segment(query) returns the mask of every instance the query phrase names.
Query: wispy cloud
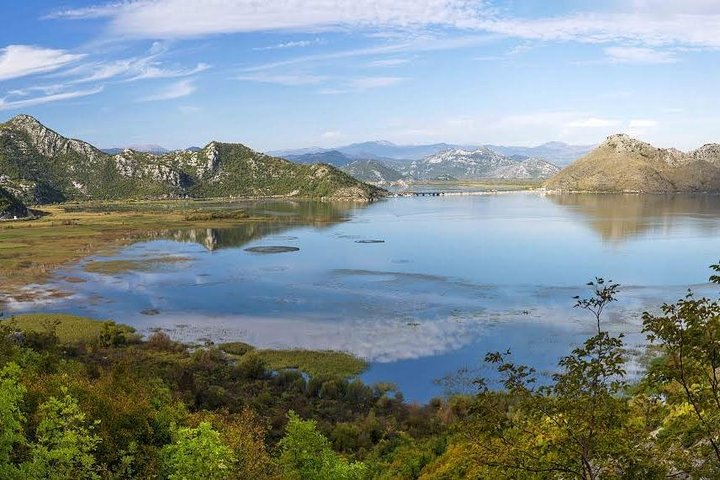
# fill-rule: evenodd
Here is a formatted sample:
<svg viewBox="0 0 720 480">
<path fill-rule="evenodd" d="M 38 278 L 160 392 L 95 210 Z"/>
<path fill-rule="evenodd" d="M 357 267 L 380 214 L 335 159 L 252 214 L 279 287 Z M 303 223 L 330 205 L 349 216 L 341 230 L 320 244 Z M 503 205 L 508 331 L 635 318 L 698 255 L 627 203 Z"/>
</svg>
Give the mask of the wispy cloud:
<svg viewBox="0 0 720 480">
<path fill-rule="evenodd" d="M 274 62 L 268 62 L 245 68 L 244 72 L 251 72 L 275 69 L 281 67 L 304 64 L 320 63 L 350 58 L 367 57 L 413 52 L 425 52 L 449 50 L 467 48 L 485 44 L 497 39 L 497 36 L 482 34 L 449 37 L 424 36 L 404 42 L 368 47 L 335 51 L 334 52 L 306 55 Z"/>
<path fill-rule="evenodd" d="M 350 80 L 348 85 L 352 88 L 358 90 L 362 90 L 387 87 L 396 85 L 406 80 L 406 78 L 398 77 L 363 77 Z"/>
<path fill-rule="evenodd" d="M 191 76 L 209 69 L 210 65 L 201 62 L 192 67 L 169 67 L 156 60 L 156 54 L 146 57 L 137 57 L 104 62 L 87 63 L 57 74 L 64 77 L 77 77 L 69 82 L 74 83 L 83 83 L 112 80 L 133 81 L 146 79 L 177 78 Z"/>
<path fill-rule="evenodd" d="M 325 44 L 324 40 L 320 38 L 316 38 L 312 40 L 290 41 L 267 46 L 261 47 L 256 47 L 252 49 L 258 51 L 277 50 L 281 50 L 295 48 L 302 48 L 311 46 L 316 45 L 320 45 Z"/>
<path fill-rule="evenodd" d="M 159 101 L 170 100 L 185 97 L 190 95 L 196 91 L 196 87 L 191 80 L 183 80 L 168 85 L 163 89 L 154 94 L 145 97 L 139 100 L 142 101 Z"/>
<path fill-rule="evenodd" d="M 258 73 L 243 75 L 237 77 L 238 80 L 281 85 L 290 86 L 316 85 L 325 82 L 329 78 L 325 76 L 297 73 L 280 74 Z"/>
<path fill-rule="evenodd" d="M 615 10 L 594 11 L 590 10 L 563 15 L 527 18 L 509 15 L 506 11 L 500 12 L 487 0 L 398 0 L 391 2 L 384 0 L 286 0 L 282 2 L 261 2 L 250 0 L 128 0 L 121 2 L 100 4 L 93 7 L 59 10 L 51 17 L 71 19 L 108 18 L 110 34 L 125 37 L 159 39 L 169 39 L 244 32 L 273 31 L 311 32 L 350 27 L 393 34 L 400 30 L 443 28 L 461 31 L 480 31 L 500 34 L 507 37 L 543 41 L 576 41 L 590 43 L 621 44 L 648 47 L 663 45 L 679 45 L 714 48 L 720 48 L 720 8 L 715 0 L 676 1 L 644 0 L 621 2 Z"/>
<path fill-rule="evenodd" d="M 345 26 L 374 27 L 392 26 L 399 27 L 442 25 L 464 28 L 470 26 L 473 19 L 478 19 L 487 9 L 486 0 L 397 0 L 390 2 L 383 0 L 286 0 L 282 2 L 242 0 L 217 0 L 210 2 L 199 0 L 128 0 L 123 2 L 109 3 L 88 7 L 55 11 L 50 17 L 72 19 L 97 18 L 109 18 L 111 32 L 120 36 L 140 38 L 179 38 L 218 34 L 281 30 L 314 31 Z"/>
<path fill-rule="evenodd" d="M 0 50 L 0 81 L 35 74 L 49 72 L 56 70 L 72 62 L 74 62 L 84 57 L 82 54 L 74 54 L 70 53 L 65 50 L 47 48 L 25 45 L 10 45 Z"/>
<path fill-rule="evenodd" d="M 380 88 L 391 87 L 407 80 L 407 78 L 401 77 L 358 77 L 338 80 L 336 86 L 325 88 L 317 92 L 323 95 L 337 95 L 363 91 Z"/>
<path fill-rule="evenodd" d="M 610 119 L 594 117 L 589 117 L 571 121 L 567 123 L 567 126 L 571 128 L 599 128 L 616 127 L 622 125 L 622 121 L 614 119 Z"/>
<path fill-rule="evenodd" d="M 673 52 L 640 47 L 608 47 L 603 50 L 609 60 L 613 63 L 642 64 L 661 64 L 674 63 L 678 61 L 677 57 Z"/>
<path fill-rule="evenodd" d="M 409 60 L 405 58 L 391 58 L 387 59 L 381 59 L 372 61 L 368 63 L 368 67 L 392 67 L 404 65 L 409 63 Z"/>
<path fill-rule="evenodd" d="M 54 102 L 93 95 L 103 91 L 103 86 L 91 89 L 65 92 L 46 95 L 18 100 L 8 99 L 12 97 L 0 98 L 0 110 L 8 110 L 19 109 Z"/>
</svg>

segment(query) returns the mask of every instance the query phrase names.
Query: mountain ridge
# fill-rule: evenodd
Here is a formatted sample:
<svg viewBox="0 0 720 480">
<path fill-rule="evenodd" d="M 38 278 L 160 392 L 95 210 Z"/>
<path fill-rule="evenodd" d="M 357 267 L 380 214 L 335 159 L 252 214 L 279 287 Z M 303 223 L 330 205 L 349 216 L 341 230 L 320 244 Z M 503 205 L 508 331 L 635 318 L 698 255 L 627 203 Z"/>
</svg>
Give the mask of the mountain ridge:
<svg viewBox="0 0 720 480">
<path fill-rule="evenodd" d="M 0 125 L 0 175 L 4 180 L 1 185 L 10 189 L 26 203 L 44 203 L 86 199 L 159 198 L 188 197 L 263 197 L 272 196 L 303 197 L 334 200 L 357 200 L 370 201 L 385 195 L 381 189 L 358 181 L 330 165 L 300 165 L 255 151 L 243 145 L 212 141 L 198 151 L 181 150 L 160 154 L 145 153 L 127 149 L 114 155 L 110 155 L 83 141 L 64 137 L 29 115 L 19 115 Z"/>
<path fill-rule="evenodd" d="M 674 148 L 659 148 L 625 134 L 616 134 L 610 136 L 595 149 L 564 169 L 545 183 L 546 190 L 568 191 L 613 192 L 664 193 L 683 192 L 720 192 L 720 145 L 711 143 L 689 152 L 684 152 Z"/>
</svg>

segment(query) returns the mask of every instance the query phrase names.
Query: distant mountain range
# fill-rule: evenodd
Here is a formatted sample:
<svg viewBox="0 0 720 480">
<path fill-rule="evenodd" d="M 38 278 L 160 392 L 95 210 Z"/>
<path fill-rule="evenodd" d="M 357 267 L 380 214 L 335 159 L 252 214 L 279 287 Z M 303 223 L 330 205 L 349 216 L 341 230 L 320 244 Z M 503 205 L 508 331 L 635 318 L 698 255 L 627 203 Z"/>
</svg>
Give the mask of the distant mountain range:
<svg viewBox="0 0 720 480">
<path fill-rule="evenodd" d="M 521 155 L 505 156 L 486 147 L 470 149 L 452 148 L 428 155 L 418 160 L 400 160 L 386 157 L 363 159 L 355 159 L 351 156 L 338 150 L 332 150 L 290 155 L 284 157 L 302 163 L 322 162 L 334 165 L 360 180 L 382 185 L 400 181 L 410 181 L 444 179 L 444 180 L 457 179 L 467 180 L 474 179 L 541 179 L 548 178 L 561 170 L 556 165 L 538 158 L 529 158 Z"/>
<path fill-rule="evenodd" d="M 623 134 L 611 136 L 595 149 L 563 170 L 548 181 L 545 186 L 547 190 L 568 191 L 661 193 L 682 192 L 720 192 L 720 144 L 708 144 L 696 150 L 687 153 L 674 149 L 661 149 Z"/>
<path fill-rule="evenodd" d="M 101 148 L 100 150 L 105 153 L 112 155 L 115 155 L 121 153 L 125 150 L 133 150 L 138 152 L 149 153 L 160 155 L 171 152 L 171 150 L 155 144 L 135 144 L 124 147 L 117 147 Z M 184 150 L 193 152 L 200 151 L 202 148 L 193 146 L 185 149 Z"/>
<path fill-rule="evenodd" d="M 37 204 L 75 199 L 106 199 L 196 197 L 200 198 L 241 196 L 254 197 L 278 196 L 358 200 L 371 200 L 386 193 L 382 190 L 358 181 L 334 167 L 326 165 L 302 165 L 254 151 L 244 145 L 217 142 L 213 141 L 198 151 L 187 150 L 156 154 L 124 150 L 112 156 L 83 141 L 63 137 L 29 115 L 19 115 L 0 126 L 0 188 L 27 204 Z"/>
<path fill-rule="evenodd" d="M 509 157 L 520 156 L 527 158 L 538 158 L 559 165 L 567 164 L 589 152 L 595 146 L 577 145 L 570 145 L 560 142 L 551 142 L 533 147 L 503 146 L 487 145 L 465 145 L 442 143 L 419 145 L 400 145 L 385 141 L 370 141 L 327 149 L 312 147 L 303 149 L 274 151 L 268 153 L 285 158 L 294 157 L 310 154 L 319 154 L 332 151 L 341 153 L 352 159 L 370 159 L 381 160 L 388 165 L 390 160 L 400 160 L 406 163 L 445 151 L 452 150 L 460 150 L 473 151 L 485 147 Z"/>
<path fill-rule="evenodd" d="M 414 179 L 422 180 L 439 179 L 533 179 L 548 178 L 560 171 L 559 167 L 540 159 L 513 159 L 485 147 L 474 150 L 453 149 L 428 156 L 421 160 L 412 162 L 408 169 L 408 176 Z"/>
</svg>

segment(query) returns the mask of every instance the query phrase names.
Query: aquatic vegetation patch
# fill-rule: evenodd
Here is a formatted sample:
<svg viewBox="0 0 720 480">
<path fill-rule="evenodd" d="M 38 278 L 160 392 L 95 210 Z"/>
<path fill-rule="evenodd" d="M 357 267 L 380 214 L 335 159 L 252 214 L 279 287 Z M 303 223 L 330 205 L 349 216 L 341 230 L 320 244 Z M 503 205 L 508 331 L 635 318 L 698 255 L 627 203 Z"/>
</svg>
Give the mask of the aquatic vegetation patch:
<svg viewBox="0 0 720 480">
<path fill-rule="evenodd" d="M 138 260 L 133 259 L 123 260 L 102 260 L 92 261 L 85 264 L 84 269 L 86 272 L 108 275 L 131 272 L 135 271 L 146 272 L 155 270 L 164 265 L 169 265 L 188 262 L 192 260 L 191 258 L 178 256 L 164 256 L 162 257 L 155 257 Z"/>
<path fill-rule="evenodd" d="M 261 254 L 275 254 L 282 253 L 295 252 L 301 250 L 297 247 L 287 246 L 258 246 L 244 249 L 247 252 Z"/>
</svg>

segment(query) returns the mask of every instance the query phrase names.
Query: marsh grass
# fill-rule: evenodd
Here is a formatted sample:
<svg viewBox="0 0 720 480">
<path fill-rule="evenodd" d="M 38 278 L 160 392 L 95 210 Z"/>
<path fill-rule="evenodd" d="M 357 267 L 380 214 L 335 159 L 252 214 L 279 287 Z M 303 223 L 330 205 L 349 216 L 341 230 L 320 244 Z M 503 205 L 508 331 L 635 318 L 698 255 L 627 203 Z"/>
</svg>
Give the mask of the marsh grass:
<svg viewBox="0 0 720 480">
<path fill-rule="evenodd" d="M 128 342 L 139 338 L 132 327 L 109 321 L 96 320 L 75 315 L 52 313 L 32 313 L 12 316 L 3 321 L 19 331 L 41 333 L 54 333 L 57 337 L 59 342 L 65 344 L 73 344 L 87 342 L 93 342 L 97 340 L 110 329 L 115 333 L 125 337 Z"/>
<path fill-rule="evenodd" d="M 350 354 L 336 351 L 319 351 L 292 349 L 290 350 L 257 350 L 258 355 L 263 359 L 272 370 L 296 369 L 311 376 L 315 376 L 347 378 L 358 376 L 368 368 L 367 362 Z"/>
</svg>

